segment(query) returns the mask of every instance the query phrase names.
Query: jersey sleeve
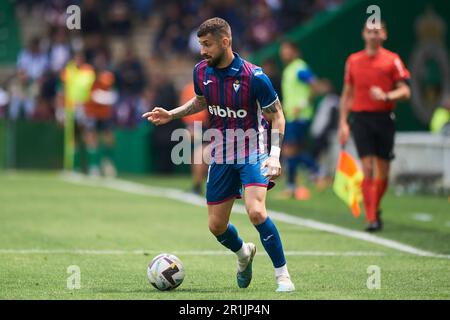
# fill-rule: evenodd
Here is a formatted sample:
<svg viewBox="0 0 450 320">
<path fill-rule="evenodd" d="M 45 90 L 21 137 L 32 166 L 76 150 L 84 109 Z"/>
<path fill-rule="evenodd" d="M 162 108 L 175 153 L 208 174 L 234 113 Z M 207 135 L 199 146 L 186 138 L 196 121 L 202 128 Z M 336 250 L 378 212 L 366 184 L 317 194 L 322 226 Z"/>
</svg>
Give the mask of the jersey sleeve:
<svg viewBox="0 0 450 320">
<path fill-rule="evenodd" d="M 349 57 L 346 62 L 345 66 L 344 83 L 349 85 L 353 85 L 353 79 L 354 81 L 352 74 L 352 68 L 351 57 Z"/>
<path fill-rule="evenodd" d="M 271 106 L 277 101 L 278 97 L 268 76 L 261 69 L 257 69 L 254 71 L 254 75 L 252 79 L 252 91 L 255 98 L 258 102 L 262 109 L 267 108 Z"/>
<path fill-rule="evenodd" d="M 198 78 L 198 65 L 196 65 L 193 70 L 193 77 L 194 91 L 197 96 L 204 96 L 203 92 L 202 92 L 198 83 L 199 79 Z"/>
<path fill-rule="evenodd" d="M 307 84 L 311 84 L 315 79 L 315 75 L 313 73 L 309 68 L 310 67 L 305 67 L 298 70 L 297 75 L 298 80 L 299 80 Z"/>
<path fill-rule="evenodd" d="M 406 68 L 403 62 L 397 54 L 394 58 L 393 65 L 393 78 L 395 82 L 404 80 L 405 81 L 409 80 L 410 78 L 410 73 Z"/>
</svg>

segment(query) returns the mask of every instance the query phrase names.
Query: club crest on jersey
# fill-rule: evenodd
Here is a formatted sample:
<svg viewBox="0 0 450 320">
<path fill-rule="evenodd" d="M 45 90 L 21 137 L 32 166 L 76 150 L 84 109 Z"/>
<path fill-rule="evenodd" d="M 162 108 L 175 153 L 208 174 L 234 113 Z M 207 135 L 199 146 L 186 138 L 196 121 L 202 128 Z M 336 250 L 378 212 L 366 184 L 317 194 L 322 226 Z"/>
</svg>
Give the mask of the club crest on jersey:
<svg viewBox="0 0 450 320">
<path fill-rule="evenodd" d="M 236 93 L 238 91 L 240 87 L 239 80 L 235 80 L 235 83 L 234 81 L 233 86 Z"/>
</svg>

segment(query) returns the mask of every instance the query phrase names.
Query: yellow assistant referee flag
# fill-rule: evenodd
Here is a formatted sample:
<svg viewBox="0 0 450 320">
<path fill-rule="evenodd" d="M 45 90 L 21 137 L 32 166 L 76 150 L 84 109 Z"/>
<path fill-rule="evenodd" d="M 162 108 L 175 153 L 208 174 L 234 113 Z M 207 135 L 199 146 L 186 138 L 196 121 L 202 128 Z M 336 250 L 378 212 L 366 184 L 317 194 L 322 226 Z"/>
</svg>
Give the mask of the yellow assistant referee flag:
<svg viewBox="0 0 450 320">
<path fill-rule="evenodd" d="M 354 158 L 346 151 L 342 150 L 339 155 L 333 186 L 333 189 L 337 196 L 343 200 L 350 208 L 354 217 L 359 217 L 360 213 L 360 207 L 359 205 L 362 199 L 362 194 L 361 185 L 363 178 L 363 174 Z"/>
</svg>

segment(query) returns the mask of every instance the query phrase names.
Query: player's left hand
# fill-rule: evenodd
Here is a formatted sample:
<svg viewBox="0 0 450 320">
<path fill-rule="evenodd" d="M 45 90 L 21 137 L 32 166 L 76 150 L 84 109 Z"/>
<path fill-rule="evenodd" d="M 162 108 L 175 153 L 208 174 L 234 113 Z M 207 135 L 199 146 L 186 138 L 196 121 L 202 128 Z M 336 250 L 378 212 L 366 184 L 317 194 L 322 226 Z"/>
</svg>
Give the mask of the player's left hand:
<svg viewBox="0 0 450 320">
<path fill-rule="evenodd" d="M 269 180 L 273 180 L 280 176 L 281 174 L 281 165 L 278 157 L 270 156 L 269 157 L 266 161 L 265 160 L 261 166 L 261 170 L 262 170 L 267 167 L 267 172 L 263 174 L 265 175 L 264 176 L 269 178 Z"/>
<path fill-rule="evenodd" d="M 376 86 L 372 86 L 370 89 L 370 93 L 372 98 L 373 99 L 377 101 L 385 101 L 386 99 L 386 95 L 387 95 L 380 87 Z"/>
</svg>

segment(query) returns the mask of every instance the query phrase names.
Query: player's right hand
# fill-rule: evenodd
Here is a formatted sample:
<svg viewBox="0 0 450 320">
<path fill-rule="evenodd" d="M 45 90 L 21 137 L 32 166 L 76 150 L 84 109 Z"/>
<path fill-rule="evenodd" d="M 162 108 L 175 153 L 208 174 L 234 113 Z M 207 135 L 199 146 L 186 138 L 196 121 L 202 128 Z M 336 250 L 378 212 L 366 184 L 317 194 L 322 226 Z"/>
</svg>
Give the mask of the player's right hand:
<svg viewBox="0 0 450 320">
<path fill-rule="evenodd" d="M 167 123 L 171 121 L 173 118 L 172 114 L 168 111 L 164 109 L 159 107 L 155 107 L 152 111 L 144 113 L 142 116 L 143 118 L 147 118 L 148 121 L 156 125 L 162 125 Z"/>
<path fill-rule="evenodd" d="M 350 130 L 349 126 L 347 122 L 340 123 L 338 135 L 339 137 L 339 141 L 342 147 L 343 146 L 347 143 L 350 135 Z"/>
</svg>

